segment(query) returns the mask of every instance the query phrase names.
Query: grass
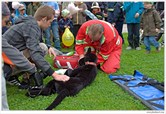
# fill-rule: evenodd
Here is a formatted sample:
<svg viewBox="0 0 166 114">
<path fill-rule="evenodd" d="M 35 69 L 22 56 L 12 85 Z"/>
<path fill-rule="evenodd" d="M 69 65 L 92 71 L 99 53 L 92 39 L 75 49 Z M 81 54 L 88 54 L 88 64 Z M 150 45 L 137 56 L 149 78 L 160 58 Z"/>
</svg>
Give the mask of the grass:
<svg viewBox="0 0 166 114">
<path fill-rule="evenodd" d="M 96 80 L 88 87 L 84 89 L 78 94 L 74 97 L 68 97 L 65 99 L 63 101 L 56 109 L 57 110 L 150 110 L 138 100 L 134 98 L 134 97 L 130 95 L 109 79 L 107 74 L 99 70 L 98 73 Z M 115 73 L 112 75 L 127 74 L 133 74 L 134 70 L 137 70 L 150 77 L 150 78 L 154 78 L 161 82 L 165 81 L 164 80 L 164 48 L 162 48 L 160 53 L 155 52 L 155 48 L 152 48 L 152 52 L 149 54 L 145 54 L 145 52 L 144 45 L 141 45 L 142 49 L 143 50 L 138 51 L 134 50 L 128 50 L 124 49 L 128 46 L 127 39 L 127 34 L 124 34 L 125 40 L 126 41 L 123 47 L 121 58 L 121 68 Z M 20 90 L 15 86 L 7 85 L 7 94 L 10 110 L 42 110 L 46 108 L 54 99 L 57 95 L 58 94 L 56 94 L 49 96 L 41 96 L 34 98 L 29 98 L 25 96 L 26 90 Z M 49 58 L 47 55 L 46 59 L 52 64 L 53 64 L 52 58 Z M 49 77 L 44 80 L 45 82 L 46 83 L 53 78 Z M 64 51 L 68 51 L 66 48 Z"/>
</svg>

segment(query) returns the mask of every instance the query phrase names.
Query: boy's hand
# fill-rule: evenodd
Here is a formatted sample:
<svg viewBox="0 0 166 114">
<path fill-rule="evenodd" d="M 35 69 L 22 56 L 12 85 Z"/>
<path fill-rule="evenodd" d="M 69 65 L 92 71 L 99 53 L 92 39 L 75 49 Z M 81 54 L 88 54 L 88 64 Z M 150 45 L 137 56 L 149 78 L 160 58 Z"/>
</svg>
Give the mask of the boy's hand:
<svg viewBox="0 0 166 114">
<path fill-rule="evenodd" d="M 156 27 L 156 32 L 159 33 L 161 31 L 157 28 Z"/>
<path fill-rule="evenodd" d="M 135 18 L 138 18 L 139 17 L 139 13 L 136 13 L 135 16 Z"/>
</svg>

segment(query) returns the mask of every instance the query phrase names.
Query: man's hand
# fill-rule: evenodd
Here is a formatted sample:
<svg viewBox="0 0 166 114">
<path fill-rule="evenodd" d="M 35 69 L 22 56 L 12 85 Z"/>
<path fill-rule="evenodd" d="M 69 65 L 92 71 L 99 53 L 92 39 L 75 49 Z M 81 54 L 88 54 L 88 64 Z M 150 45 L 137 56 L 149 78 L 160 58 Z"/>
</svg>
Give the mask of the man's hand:
<svg viewBox="0 0 166 114">
<path fill-rule="evenodd" d="M 84 57 L 84 54 L 82 54 L 78 57 L 80 57 L 80 59 Z"/>
<path fill-rule="evenodd" d="M 55 80 L 60 81 L 66 82 L 67 81 L 71 78 L 70 77 L 66 75 L 58 75 L 55 71 L 52 75 Z"/>
<path fill-rule="evenodd" d="M 113 23 L 112 22 L 112 26 L 115 26 L 117 24 Z"/>
<path fill-rule="evenodd" d="M 56 57 L 56 54 L 53 48 L 51 46 L 48 51 L 50 58 L 53 54 L 54 58 Z"/>
</svg>

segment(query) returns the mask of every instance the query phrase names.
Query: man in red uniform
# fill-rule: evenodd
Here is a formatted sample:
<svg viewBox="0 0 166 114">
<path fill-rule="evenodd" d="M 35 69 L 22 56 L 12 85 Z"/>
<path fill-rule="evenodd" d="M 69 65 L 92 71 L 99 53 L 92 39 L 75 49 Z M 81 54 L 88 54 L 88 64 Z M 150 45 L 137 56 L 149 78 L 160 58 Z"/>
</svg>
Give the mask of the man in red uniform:
<svg viewBox="0 0 166 114">
<path fill-rule="evenodd" d="M 80 27 L 80 28 L 77 34 L 76 39 L 76 45 L 75 47 L 76 51 L 80 56 L 80 58 L 84 57 L 84 55 L 88 48 L 90 47 L 93 52 L 96 53 L 96 54 L 98 58 L 98 64 L 103 71 L 108 74 L 116 72 L 120 67 L 120 59 L 122 48 L 122 39 L 115 28 L 109 23 L 101 20 L 91 20 L 86 22 Z"/>
</svg>

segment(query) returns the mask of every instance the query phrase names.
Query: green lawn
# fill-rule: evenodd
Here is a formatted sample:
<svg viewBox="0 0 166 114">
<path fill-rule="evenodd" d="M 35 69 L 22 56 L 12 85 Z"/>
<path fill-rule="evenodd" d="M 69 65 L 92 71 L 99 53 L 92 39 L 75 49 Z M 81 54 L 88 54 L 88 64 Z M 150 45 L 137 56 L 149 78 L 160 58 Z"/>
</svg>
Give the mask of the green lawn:
<svg viewBox="0 0 166 114">
<path fill-rule="evenodd" d="M 148 110 L 148 108 L 142 104 L 139 100 L 137 100 L 122 89 L 108 78 L 108 75 L 99 70 L 98 73 L 96 80 L 89 86 L 74 97 L 69 97 L 63 100 L 63 102 L 55 109 L 58 110 Z M 123 49 L 121 59 L 121 68 L 115 74 L 115 75 L 124 74 L 133 74 L 134 70 L 137 70 L 150 77 L 150 78 L 154 78 L 161 82 L 164 81 L 164 48 L 161 49 L 161 52 L 157 53 L 152 45 L 152 52 L 149 54 L 145 54 L 144 44 L 140 46 L 143 48 L 139 51 L 135 50 L 128 50 L 124 49 L 128 46 L 127 39 L 127 34 L 124 34 L 125 40 L 125 44 L 123 45 Z M 34 98 L 29 98 L 25 96 L 26 90 L 21 90 L 19 89 L 15 86 L 7 85 L 7 93 L 10 110 L 42 110 L 46 108 L 54 99 L 57 95 L 57 94 L 45 97 L 46 96 L 41 96 Z M 46 59 L 52 64 L 53 64 L 52 58 L 49 58 L 47 55 Z M 45 83 L 52 79 L 53 78 L 49 77 L 45 79 Z M 67 49 L 64 50 L 67 51 Z"/>
</svg>

